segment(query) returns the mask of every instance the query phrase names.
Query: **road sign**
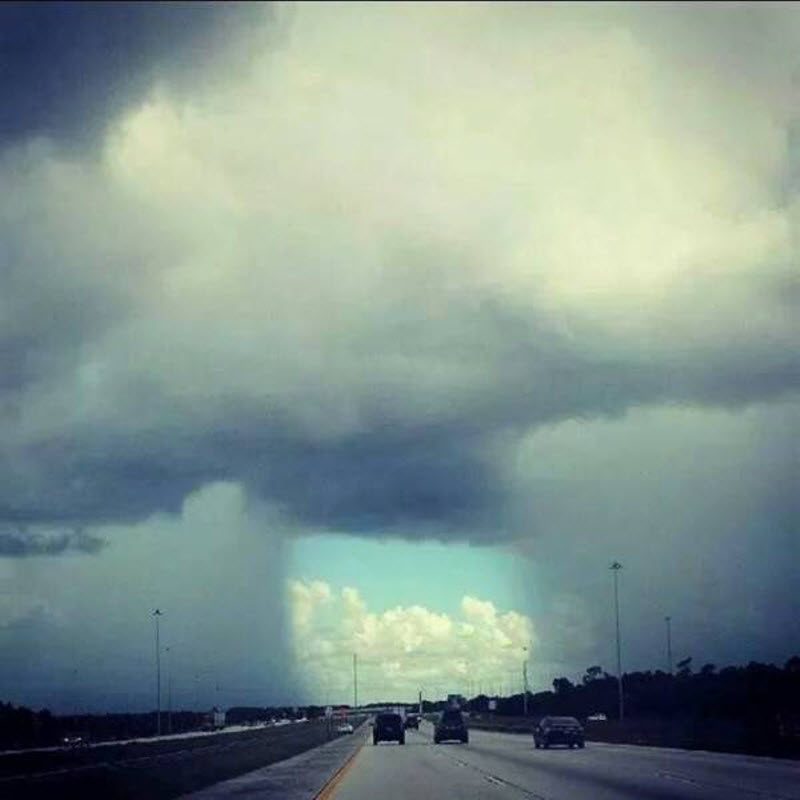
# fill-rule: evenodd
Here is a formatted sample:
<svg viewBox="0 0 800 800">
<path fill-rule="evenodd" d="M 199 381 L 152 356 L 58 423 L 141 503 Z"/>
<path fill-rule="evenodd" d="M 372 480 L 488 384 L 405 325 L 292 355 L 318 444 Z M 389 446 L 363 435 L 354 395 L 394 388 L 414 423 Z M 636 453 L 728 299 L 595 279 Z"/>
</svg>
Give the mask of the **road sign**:
<svg viewBox="0 0 800 800">
<path fill-rule="evenodd" d="M 488 702 L 488 710 L 491 711 L 496 711 L 497 705 L 497 701 L 494 699 L 490 699 Z"/>
</svg>

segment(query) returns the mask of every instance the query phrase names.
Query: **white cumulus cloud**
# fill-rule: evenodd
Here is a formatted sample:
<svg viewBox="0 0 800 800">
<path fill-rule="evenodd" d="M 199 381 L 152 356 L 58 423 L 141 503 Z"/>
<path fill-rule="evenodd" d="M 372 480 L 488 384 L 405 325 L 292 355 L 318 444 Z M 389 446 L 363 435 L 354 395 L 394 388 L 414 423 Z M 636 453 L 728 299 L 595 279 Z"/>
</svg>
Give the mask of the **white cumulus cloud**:
<svg viewBox="0 0 800 800">
<path fill-rule="evenodd" d="M 520 690 L 522 660 L 536 645 L 534 626 L 530 618 L 513 610 L 501 611 L 491 602 L 471 596 L 463 596 L 458 614 L 441 613 L 421 605 L 398 606 L 380 611 L 372 610 L 356 588 L 346 587 L 339 590 L 322 581 L 291 580 L 289 584 L 295 654 L 310 700 L 318 702 L 348 702 L 352 700 L 352 655 L 357 654 L 359 667 L 359 701 L 364 702 L 382 700 L 414 700 L 421 689 L 426 697 L 437 698 L 449 692 Z"/>
</svg>

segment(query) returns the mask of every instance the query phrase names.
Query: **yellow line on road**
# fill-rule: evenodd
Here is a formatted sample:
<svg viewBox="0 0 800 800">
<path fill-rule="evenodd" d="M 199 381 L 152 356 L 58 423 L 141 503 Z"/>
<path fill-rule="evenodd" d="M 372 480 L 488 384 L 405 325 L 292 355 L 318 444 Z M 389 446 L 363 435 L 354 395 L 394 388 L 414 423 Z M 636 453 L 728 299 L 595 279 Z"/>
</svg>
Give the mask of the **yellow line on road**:
<svg viewBox="0 0 800 800">
<path fill-rule="evenodd" d="M 345 762 L 333 775 L 326 783 L 321 790 L 315 797 L 314 800 L 329 800 L 333 797 L 336 790 L 347 774 L 352 768 L 355 763 L 357 757 L 364 746 L 363 740 L 362 743 L 348 758 Z"/>
</svg>

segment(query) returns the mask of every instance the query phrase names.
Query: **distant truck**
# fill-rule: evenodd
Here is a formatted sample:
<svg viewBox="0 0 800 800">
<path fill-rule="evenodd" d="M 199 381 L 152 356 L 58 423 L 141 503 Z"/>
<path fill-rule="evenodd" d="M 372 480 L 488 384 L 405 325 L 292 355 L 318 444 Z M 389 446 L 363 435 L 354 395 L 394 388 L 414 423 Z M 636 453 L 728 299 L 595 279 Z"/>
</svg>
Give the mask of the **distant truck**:
<svg viewBox="0 0 800 800">
<path fill-rule="evenodd" d="M 219 730 L 225 728 L 226 724 L 226 712 L 222 711 L 215 707 L 209 712 L 205 716 L 203 727 L 206 730 Z"/>
</svg>

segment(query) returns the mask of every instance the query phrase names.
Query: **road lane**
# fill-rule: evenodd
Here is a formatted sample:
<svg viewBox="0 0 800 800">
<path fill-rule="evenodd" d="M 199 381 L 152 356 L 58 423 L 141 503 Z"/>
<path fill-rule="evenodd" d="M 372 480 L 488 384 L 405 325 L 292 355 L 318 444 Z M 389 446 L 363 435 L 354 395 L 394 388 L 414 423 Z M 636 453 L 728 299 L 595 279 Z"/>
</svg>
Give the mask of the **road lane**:
<svg viewBox="0 0 800 800">
<path fill-rule="evenodd" d="M 769 759 L 757 759 L 726 754 L 715 754 L 663 749 L 588 743 L 585 750 L 558 748 L 537 751 L 533 748 L 532 737 L 475 731 L 469 755 L 462 757 L 476 767 L 493 773 L 549 799 L 588 797 L 598 800 L 629 798 L 726 800 L 756 798 L 780 800 L 800 798 L 800 769 L 797 764 Z"/>
<path fill-rule="evenodd" d="M 535 750 L 530 736 L 470 730 L 470 745 L 431 743 L 432 727 L 424 723 L 419 733 L 408 731 L 405 747 L 392 744 L 366 745 L 332 796 L 338 800 L 360 800 L 378 795 L 384 800 L 409 797 L 419 800 L 447 797 L 546 800 L 800 800 L 800 763 L 775 759 L 657 748 L 588 743 L 585 750 L 562 748 Z"/>
<path fill-rule="evenodd" d="M 331 800 L 359 800 L 378 797 L 387 800 L 398 798 L 421 800 L 434 797 L 438 800 L 481 800 L 489 796 L 501 800 L 515 800 L 524 796 L 517 792 L 505 793 L 487 777 L 480 776 L 442 755 L 442 746 L 434 746 L 429 736 L 407 730 L 405 746 L 394 743 L 367 744 L 362 748 L 336 789 L 330 796 Z"/>
</svg>

